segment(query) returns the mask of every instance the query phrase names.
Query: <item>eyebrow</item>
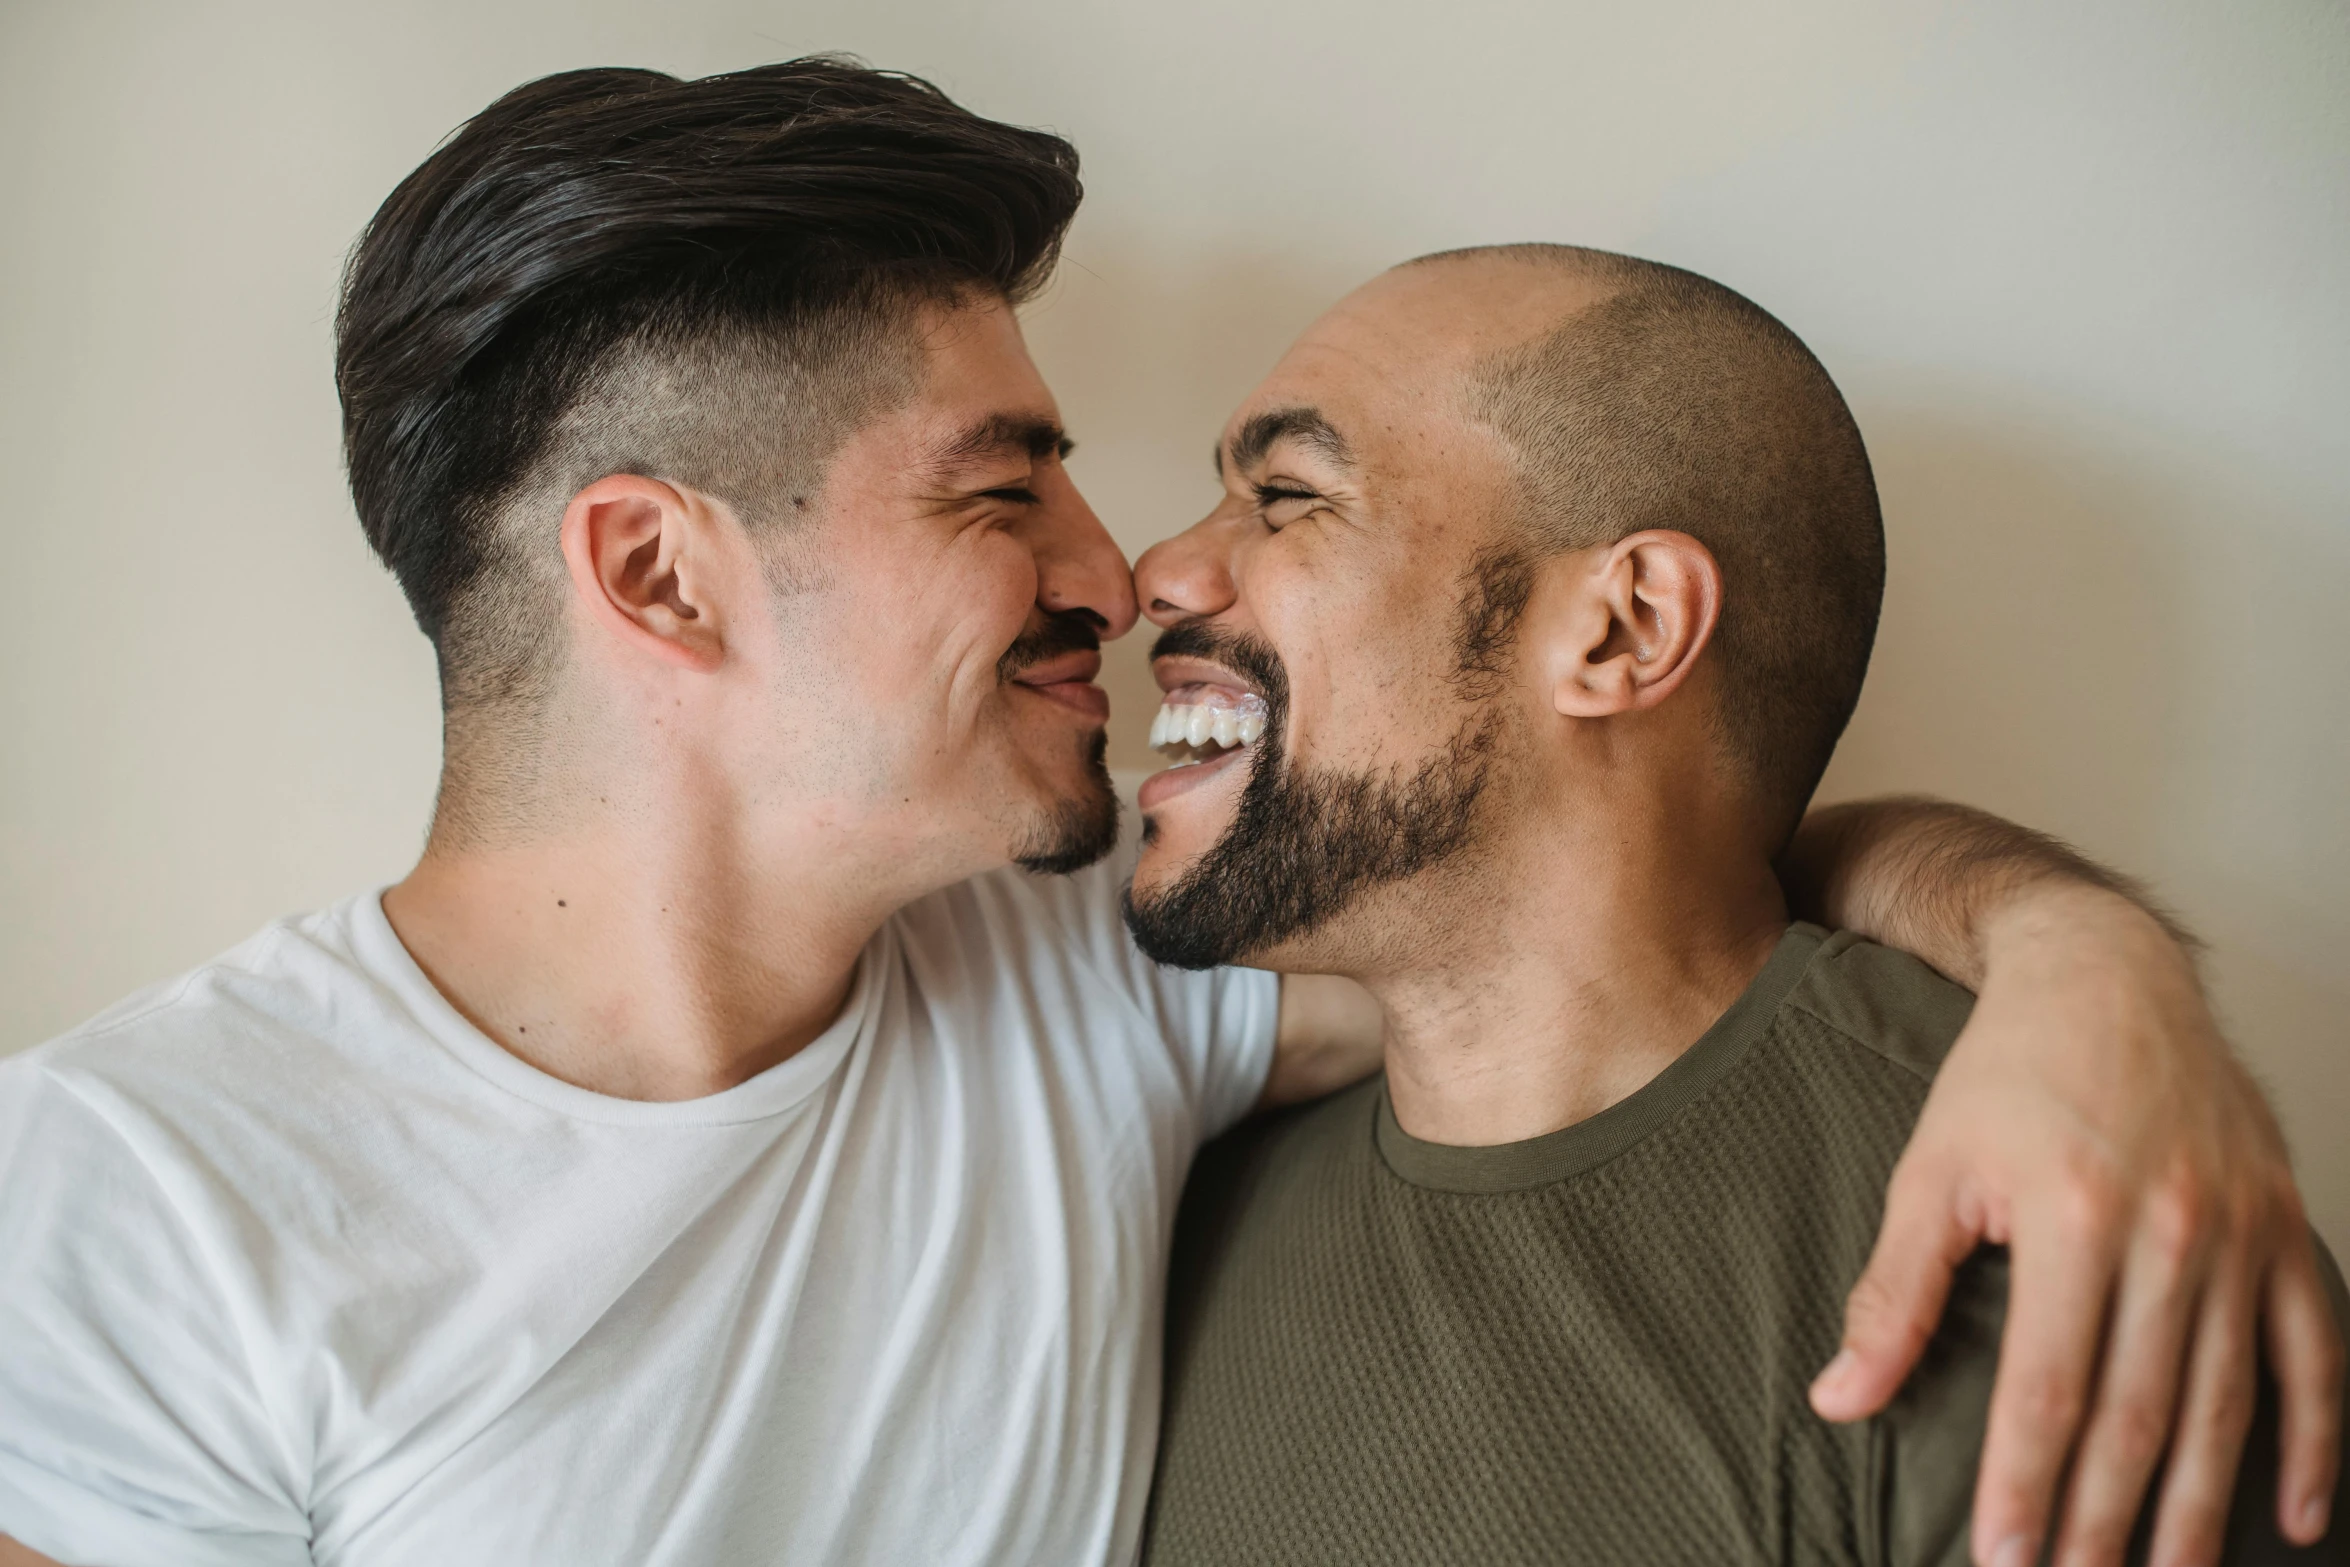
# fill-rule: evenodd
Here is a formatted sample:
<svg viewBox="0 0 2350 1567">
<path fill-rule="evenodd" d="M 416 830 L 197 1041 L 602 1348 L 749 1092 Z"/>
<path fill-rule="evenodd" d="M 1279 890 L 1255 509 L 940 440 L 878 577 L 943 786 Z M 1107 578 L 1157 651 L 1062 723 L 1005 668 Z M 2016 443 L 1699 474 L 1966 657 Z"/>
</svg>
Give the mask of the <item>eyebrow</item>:
<svg viewBox="0 0 2350 1567">
<path fill-rule="evenodd" d="M 1052 455 L 1066 457 L 1075 446 L 1059 423 L 1047 417 L 998 413 L 980 419 L 933 451 L 924 465 L 938 473 L 949 473 L 1010 451 L 1023 453 L 1033 460 Z"/>
<path fill-rule="evenodd" d="M 1246 420 L 1229 444 L 1229 460 L 1234 468 L 1245 469 L 1261 461 L 1275 443 L 1285 439 L 1297 440 L 1340 467 L 1352 467 L 1354 459 L 1350 444 L 1320 411 L 1307 406 L 1264 411 Z M 1214 454 L 1219 477 L 1225 470 L 1227 451 L 1221 443 Z"/>
</svg>

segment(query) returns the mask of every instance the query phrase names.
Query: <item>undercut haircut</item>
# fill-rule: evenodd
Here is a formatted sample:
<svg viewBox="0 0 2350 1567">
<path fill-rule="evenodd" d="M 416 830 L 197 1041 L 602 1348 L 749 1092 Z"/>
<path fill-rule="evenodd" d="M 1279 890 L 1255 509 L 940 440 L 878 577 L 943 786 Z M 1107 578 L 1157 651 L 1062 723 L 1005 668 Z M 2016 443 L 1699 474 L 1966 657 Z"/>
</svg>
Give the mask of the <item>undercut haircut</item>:
<svg viewBox="0 0 2350 1567">
<path fill-rule="evenodd" d="M 1047 279 L 1082 195 L 1076 150 L 1061 137 L 977 117 L 922 80 L 823 55 L 693 81 L 631 68 L 569 71 L 517 87 L 469 121 L 396 188 L 362 234 L 346 266 L 337 325 L 337 373 L 350 484 L 361 524 L 437 650 L 454 767 L 465 713 L 540 699 L 556 666 L 565 578 L 556 524 L 571 494 L 609 473 L 632 473 L 712 493 L 756 529 L 811 510 L 832 456 L 872 416 L 915 395 L 922 365 L 913 323 L 923 305 L 986 297 L 1019 304 Z"/>
<path fill-rule="evenodd" d="M 1561 269 L 1601 286 L 1602 298 L 1536 339 L 1488 357 L 1470 376 L 1471 413 L 1503 436 L 1517 458 L 1517 524 L 1480 564 L 1463 605 L 1463 673 L 1489 674 L 1527 601 L 1532 561 L 1657 529 L 1682 531 L 1708 546 L 1724 574 L 1724 603 L 1711 646 L 1721 674 L 1716 733 L 1727 755 L 1750 776 L 1773 854 L 1793 832 L 1857 703 L 1869 662 L 1884 589 L 1884 543 L 1878 497 L 1862 436 L 1832 379 L 1794 332 L 1743 296 L 1702 276 L 1656 262 L 1571 246 L 1518 245 L 1424 257 L 1415 266 L 1480 255 Z"/>
</svg>

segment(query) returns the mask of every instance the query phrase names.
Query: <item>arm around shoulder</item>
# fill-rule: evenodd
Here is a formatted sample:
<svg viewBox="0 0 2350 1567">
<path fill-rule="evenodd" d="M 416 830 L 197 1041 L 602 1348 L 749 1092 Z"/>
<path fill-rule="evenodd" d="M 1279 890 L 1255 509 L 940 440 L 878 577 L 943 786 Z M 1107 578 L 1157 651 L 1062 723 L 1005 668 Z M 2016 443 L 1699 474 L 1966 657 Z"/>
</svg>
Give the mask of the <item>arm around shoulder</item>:
<svg viewBox="0 0 2350 1567">
<path fill-rule="evenodd" d="M 1983 1241 L 2011 1246 L 2015 1274 L 1972 1525 L 1985 1559 L 2036 1560 L 2047 1538 L 2101 1560 L 2120 1552 L 2159 1470 L 2158 1554 L 2210 1560 L 2226 1525 L 2256 1380 L 2255 1347 L 2267 1343 L 2277 1377 L 2281 1449 L 2271 1513 L 2286 1538 L 2307 1543 L 2325 1532 L 2338 1470 L 2343 1352 L 2281 1136 L 2265 1102 L 2222 1039 L 2200 985 L 2191 941 L 2136 885 L 2049 838 L 1962 806 L 1892 798 L 1813 812 L 1781 861 L 1796 911 L 1909 950 L 1980 995 L 1944 1065 L 1889 1189 L 1879 1245 L 1848 1300 L 1844 1348 L 1814 1388 L 1814 1405 L 1831 1419 L 1859 1419 L 1885 1407 L 1931 1337 L 1955 1268 Z"/>
</svg>

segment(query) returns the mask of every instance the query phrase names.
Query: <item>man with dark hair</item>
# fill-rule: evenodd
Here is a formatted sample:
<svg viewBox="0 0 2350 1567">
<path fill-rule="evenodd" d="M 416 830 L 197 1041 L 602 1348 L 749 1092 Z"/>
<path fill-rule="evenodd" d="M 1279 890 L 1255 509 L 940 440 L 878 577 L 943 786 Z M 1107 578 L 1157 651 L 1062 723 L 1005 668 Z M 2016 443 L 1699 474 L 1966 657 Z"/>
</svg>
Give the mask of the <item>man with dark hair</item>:
<svg viewBox="0 0 2350 1567">
<path fill-rule="evenodd" d="M 576 71 L 518 88 L 454 135 L 386 201 L 350 261 L 336 359 L 357 513 L 439 654 L 446 720 L 443 786 L 423 857 L 398 885 L 286 923 L 0 1069 L 0 1532 L 60 1560 L 99 1562 L 1101 1562 L 1133 1555 L 1154 1441 L 1163 1247 L 1193 1151 L 1249 1111 L 1360 1077 L 1378 1050 L 1341 981 L 1162 970 L 1121 929 L 1098 648 L 1137 616 L 1128 567 L 1069 480 L 1058 410 L 1023 347 L 1013 307 L 1045 277 L 1081 193 L 1066 141 L 980 119 L 912 79 L 818 58 L 689 82 L 643 71 Z M 2024 1368 L 2087 1381 L 2107 1300 L 2161 1316 L 2229 1289 L 2226 1330 L 2304 1289 L 2290 1243 L 2268 1238 L 2144 1281 L 2119 1266 L 2163 1184 L 2273 1223 L 2295 1203 L 2272 1125 L 2215 1036 L 2181 951 L 2119 898 L 2027 932 L 2011 922 L 2072 883 L 2021 839 L 1959 871 L 1900 858 L 1950 822 L 1882 809 L 1832 845 L 1825 913 L 1937 951 L 2006 933 L 1988 983 L 2013 1011 L 1958 1048 L 1973 1085 L 1921 1125 L 1922 1189 L 2049 1204 L 2097 1179 L 2114 1206 L 2073 1256 L 2018 1260 L 2019 1288 L 2069 1292 Z M 1939 1302 L 1929 1261 L 1855 1311 L 1853 1408 L 1890 1396 Z M 2148 1060 L 2173 1076 L 2073 1106 L 2052 1068 L 2115 1075 Z M 2019 1453 L 2001 1479 L 2030 1515 L 2062 1451 Z M 2083 1417 L 2091 1466 L 2136 1496 L 2146 1472 L 2097 1455 L 2102 1409 Z M 2168 1428 L 2177 1401 L 2157 1384 L 2123 1412 Z M 2063 1134 L 2010 1147 L 2013 1130 L 2063 1120 Z M 2296 1473 L 2332 1463 L 2317 1429 Z"/>
<path fill-rule="evenodd" d="M 1516 246 L 1427 257 L 1368 284 L 1309 330 L 1227 426 L 1224 505 L 1138 563 L 1176 766 L 1143 785 L 1146 837 L 1127 911 L 1142 950 L 1169 962 L 1350 975 L 1379 999 L 1385 1075 L 1235 1130 L 1203 1152 L 1188 1187 L 1171 1265 L 1165 1429 L 1145 1548 L 1151 1564 L 1770 1562 L 2028 1566 L 2042 1542 L 1971 1502 L 1984 1440 L 2031 1440 L 2029 1426 L 1991 1412 L 2009 1261 L 1988 1250 L 1960 1268 L 1942 1330 L 1894 1406 L 1866 1424 L 1831 1426 L 1806 1405 L 1805 1386 L 1839 1336 L 1833 1303 L 1866 1263 L 1889 1176 L 1973 997 L 1910 956 L 1790 919 L 1774 866 L 1860 696 L 1885 563 L 1877 499 L 1861 437 L 1827 373 L 1788 329 L 1733 291 L 1675 268 L 1571 247 Z M 2233 1509 L 2205 1520 L 2168 1508 L 2152 1543 L 2166 1562 L 2216 1559 L 2288 1558 L 2273 1481 L 2278 1408 L 2265 1398 Z M 2138 1517 L 2137 1497 L 2075 1491 L 2078 1559 L 2115 1559 Z M 1192 713 L 1248 710 L 1252 744 L 1201 742 Z M 1990 1236 L 2022 1245 L 2062 1217 L 2018 1208 Z M 2173 1466 L 2218 1470 L 2183 1442 Z"/>
</svg>

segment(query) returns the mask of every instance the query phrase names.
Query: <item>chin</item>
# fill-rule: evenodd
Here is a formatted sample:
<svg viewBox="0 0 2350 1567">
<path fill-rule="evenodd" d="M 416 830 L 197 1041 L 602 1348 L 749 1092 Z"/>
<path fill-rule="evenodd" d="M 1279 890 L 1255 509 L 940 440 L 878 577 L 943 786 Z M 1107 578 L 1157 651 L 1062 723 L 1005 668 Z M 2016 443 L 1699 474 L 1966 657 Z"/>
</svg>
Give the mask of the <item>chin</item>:
<svg viewBox="0 0 2350 1567">
<path fill-rule="evenodd" d="M 1162 892 L 1180 873 L 1182 860 L 1166 847 L 1164 840 L 1155 830 L 1155 823 L 1146 817 L 1142 825 L 1140 854 L 1129 881 L 1129 895 L 1146 903 Z"/>
<path fill-rule="evenodd" d="M 1082 745 L 1078 775 L 1053 792 L 1010 855 L 1015 863 L 1034 874 L 1068 874 L 1100 861 L 1114 849 L 1118 841 L 1121 807 L 1105 764 L 1106 734 L 1096 730 Z"/>
</svg>

